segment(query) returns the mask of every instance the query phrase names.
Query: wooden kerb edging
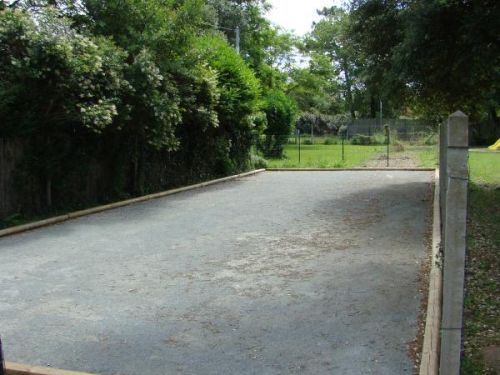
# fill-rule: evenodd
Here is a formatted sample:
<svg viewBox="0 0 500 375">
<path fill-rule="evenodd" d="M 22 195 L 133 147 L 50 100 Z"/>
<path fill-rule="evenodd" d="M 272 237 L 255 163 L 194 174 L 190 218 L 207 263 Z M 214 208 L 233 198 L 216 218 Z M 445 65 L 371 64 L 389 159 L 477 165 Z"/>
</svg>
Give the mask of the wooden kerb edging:
<svg viewBox="0 0 500 375">
<path fill-rule="evenodd" d="M 34 366 L 10 362 L 6 362 L 6 375 L 94 375 L 92 374 L 65 370 L 46 367 L 38 366 Z"/>
<path fill-rule="evenodd" d="M 442 271 L 439 262 L 441 239 L 440 207 L 439 170 L 436 170 L 435 174 L 432 231 L 432 261 L 429 281 L 428 302 L 426 316 L 426 321 L 420 369 L 419 375 L 437 375 L 439 372 L 440 327 L 441 313 L 442 287 Z"/>
<path fill-rule="evenodd" d="M 7 236 L 59 223 L 72 219 L 121 207 L 136 203 L 138 203 L 171 195 L 190 190 L 196 189 L 231 180 L 256 174 L 265 171 L 265 169 L 260 169 L 248 172 L 200 183 L 153 194 L 143 196 L 131 199 L 91 208 L 70 213 L 26 224 L 12 227 L 0 230 L 0 237 Z"/>
<path fill-rule="evenodd" d="M 356 171 L 435 171 L 435 168 L 392 168 L 388 167 L 380 168 L 370 168 L 365 168 L 267 168 L 266 171 L 272 171 L 277 172 L 284 171 L 282 172 L 291 171 L 303 171 L 308 172 L 306 171 L 322 172 L 320 171 L 330 172 L 337 171 L 335 172 Z"/>
</svg>

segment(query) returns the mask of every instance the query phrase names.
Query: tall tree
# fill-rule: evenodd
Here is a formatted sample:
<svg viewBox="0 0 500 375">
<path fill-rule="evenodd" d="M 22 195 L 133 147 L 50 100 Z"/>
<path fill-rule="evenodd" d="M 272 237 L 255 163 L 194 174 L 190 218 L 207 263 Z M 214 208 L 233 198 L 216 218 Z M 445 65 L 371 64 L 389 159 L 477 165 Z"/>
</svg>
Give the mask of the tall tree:
<svg viewBox="0 0 500 375">
<path fill-rule="evenodd" d="M 349 39 L 348 29 L 349 23 L 349 14 L 343 9 L 335 6 L 330 8 L 325 8 L 318 13 L 324 17 L 313 25 L 313 29 L 306 39 L 306 46 L 309 50 L 321 53 L 329 59 L 334 69 L 342 75 L 341 81 L 346 104 L 346 110 L 350 113 L 352 118 L 356 117 L 354 105 L 354 93 L 356 82 L 356 77 L 357 71 L 355 50 L 353 49 Z"/>
<path fill-rule="evenodd" d="M 366 62 L 366 74 L 372 82 L 384 82 L 383 86 L 386 93 L 392 92 L 405 99 L 406 104 L 413 104 L 420 112 L 441 115 L 460 108 L 477 120 L 489 113 L 490 118 L 499 125 L 496 117 L 500 101 L 499 95 L 500 75 L 500 43 L 498 37 L 500 33 L 500 2 L 493 0 L 476 1 L 466 0 L 433 0 L 427 1 L 409 0 L 405 1 L 358 0 L 352 1 L 351 10 L 352 23 L 351 36 L 364 55 Z"/>
</svg>

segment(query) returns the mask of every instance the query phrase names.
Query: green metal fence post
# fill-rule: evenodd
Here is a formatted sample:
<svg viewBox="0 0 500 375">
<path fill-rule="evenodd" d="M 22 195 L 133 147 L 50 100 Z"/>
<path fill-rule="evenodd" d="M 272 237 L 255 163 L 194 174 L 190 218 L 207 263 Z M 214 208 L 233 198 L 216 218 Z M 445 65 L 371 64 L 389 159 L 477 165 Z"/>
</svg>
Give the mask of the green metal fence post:
<svg viewBox="0 0 500 375">
<path fill-rule="evenodd" d="M 301 161 L 301 138 L 300 129 L 298 132 L 298 153 L 299 165 Z"/>
<path fill-rule="evenodd" d="M 387 157 L 386 166 L 389 167 L 390 154 L 390 129 L 388 124 L 384 125 L 385 130 L 386 134 L 387 144 Z"/>
<path fill-rule="evenodd" d="M 342 148 L 342 161 L 345 161 L 345 146 L 344 148 L 345 141 L 345 137 L 343 134 L 342 139 L 342 144 L 341 142 Z"/>
</svg>

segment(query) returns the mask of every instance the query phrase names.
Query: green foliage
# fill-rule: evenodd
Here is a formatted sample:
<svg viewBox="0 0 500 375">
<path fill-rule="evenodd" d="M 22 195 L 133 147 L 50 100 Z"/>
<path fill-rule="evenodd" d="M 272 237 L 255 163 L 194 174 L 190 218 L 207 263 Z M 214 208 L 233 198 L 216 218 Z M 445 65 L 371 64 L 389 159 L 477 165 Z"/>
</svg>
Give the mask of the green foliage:
<svg viewBox="0 0 500 375">
<path fill-rule="evenodd" d="M 306 112 L 301 114 L 297 120 L 296 124 L 296 128 L 300 130 L 301 134 L 310 134 L 312 130 L 314 135 L 333 134 L 337 132 L 338 128 L 334 121 L 334 117 L 326 115 Z"/>
<path fill-rule="evenodd" d="M 219 134 L 227 138 L 229 143 L 225 149 L 226 153 L 219 153 L 218 158 L 233 159 L 234 166 L 233 170 L 244 166 L 248 161 L 249 153 L 252 143 L 254 131 L 262 125 L 259 115 L 260 85 L 252 71 L 243 60 L 227 43 L 224 39 L 216 36 L 206 36 L 198 39 L 196 45 L 202 60 L 206 60 L 209 68 L 213 70 L 219 84 L 218 98 L 216 109 L 218 114 Z M 230 166 L 231 163 L 224 163 Z"/>
<path fill-rule="evenodd" d="M 121 95 L 130 89 L 128 82 L 124 78 L 123 68 L 126 55 L 123 51 L 115 47 L 107 40 L 100 38 L 91 39 L 73 32 L 67 23 L 53 11 L 41 12 L 37 24 L 25 13 L 18 11 L 2 11 L 0 15 L 0 112 L 3 120 L 0 130 L 0 135 L 9 136 L 27 134 L 40 134 L 58 131 L 71 131 L 77 128 L 84 128 L 96 133 L 100 133 L 112 124 L 117 115 L 117 108 L 121 103 Z"/>
<path fill-rule="evenodd" d="M 260 156 L 259 155 L 251 154 L 251 162 L 252 166 L 254 169 L 258 169 L 267 168 L 268 166 L 267 160 Z"/>
<path fill-rule="evenodd" d="M 328 8 L 324 8 L 320 13 L 324 17 L 313 25 L 313 29 L 306 39 L 306 48 L 317 53 L 329 61 L 334 71 L 341 73 L 338 78 L 345 100 L 345 111 L 350 113 L 352 118 L 356 117 L 354 105 L 354 91 L 357 78 L 357 56 L 350 40 L 350 36 L 348 32 L 349 20 L 349 15 L 344 9 L 335 6 Z"/>
<path fill-rule="evenodd" d="M 18 137 L 29 139 L 23 160 L 18 169 L 19 194 L 24 197 L 33 196 L 33 202 L 26 200 L 21 210 L 41 212 L 58 209 L 69 204 L 123 197 L 238 171 L 250 167 L 250 152 L 253 136 L 262 132 L 267 124 L 267 118 L 261 110 L 260 85 L 254 73 L 234 50 L 206 24 L 207 10 L 205 2 L 200 0 L 168 1 L 111 0 L 105 2 L 93 0 L 30 1 L 17 2 L 0 14 L 0 137 Z M 90 184 L 88 195 L 77 193 L 79 184 Z M 93 182 L 102 172 L 106 177 Z"/>
<path fill-rule="evenodd" d="M 402 109 L 406 106 L 410 106 L 419 113 L 434 118 L 445 116 L 459 108 L 477 120 L 489 114 L 492 121 L 499 125 L 496 113 L 500 99 L 498 95 L 500 56 L 496 47 L 499 32 L 498 15 L 500 11 L 500 3 L 494 0 L 480 1 L 461 1 L 441 0 L 423 1 L 413 0 L 402 3 L 397 1 L 360 0 L 351 3 L 349 35 L 363 63 L 361 73 L 367 86 L 387 102 Z"/>
<path fill-rule="evenodd" d="M 317 112 L 327 114 L 333 114 L 341 111 L 342 103 L 336 98 L 339 89 L 336 75 L 331 67 L 330 63 L 323 55 L 313 54 L 313 57 L 308 68 L 295 68 L 290 73 L 290 81 L 287 88 L 287 92 L 296 102 L 298 107 L 301 112 Z"/>
<path fill-rule="evenodd" d="M 240 45 L 241 55 L 255 73 L 264 89 L 284 88 L 287 77 L 285 72 L 290 70 L 294 57 L 294 47 L 298 42 L 292 35 L 272 26 L 264 14 L 271 6 L 264 0 L 208 0 L 207 4 L 212 14 L 211 22 L 218 25 L 218 29 L 223 31 L 230 44 L 234 46 L 236 42 L 236 28 L 240 28 Z"/>
<path fill-rule="evenodd" d="M 333 138 L 333 137 L 331 138 L 326 138 L 323 142 L 324 145 L 336 145 L 341 143 L 341 141 L 337 138 Z"/>
<path fill-rule="evenodd" d="M 355 135 L 350 139 L 350 143 L 353 145 L 369 145 L 373 144 L 374 139 L 370 136 L 364 135 Z"/>
<path fill-rule="evenodd" d="M 265 97 L 264 109 L 267 119 L 267 128 L 265 132 L 267 134 L 272 134 L 289 135 L 292 129 L 292 125 L 295 119 L 296 113 L 296 104 L 288 96 L 281 91 L 277 90 L 270 90 Z"/>
<path fill-rule="evenodd" d="M 283 146 L 288 140 L 288 136 L 292 133 L 292 128 L 296 115 L 296 106 L 294 102 L 280 90 L 270 90 L 266 95 L 264 99 L 263 110 L 265 112 L 267 120 L 267 127 L 265 131 L 267 138 L 265 145 L 264 151 L 268 156 L 281 157 L 283 150 Z"/>
<path fill-rule="evenodd" d="M 160 149 L 174 150 L 179 145 L 174 132 L 176 126 L 181 122 L 180 103 L 176 87 L 168 75 L 161 74 L 160 70 L 153 60 L 151 53 L 144 49 L 137 54 L 127 70 L 127 77 L 133 89 L 131 94 L 127 98 L 127 104 L 130 111 L 130 120 L 126 123 L 135 133 L 143 136 L 145 141 L 155 148 Z"/>
<path fill-rule="evenodd" d="M 258 110 L 260 91 L 259 83 L 251 70 L 229 45 L 221 37 L 207 37 L 199 38 L 197 45 L 200 51 L 202 57 L 216 73 L 220 84 L 220 92 L 218 108 L 221 125 L 229 128 L 233 126 L 239 129 L 251 129 L 253 125 L 249 117 L 255 114 Z"/>
</svg>

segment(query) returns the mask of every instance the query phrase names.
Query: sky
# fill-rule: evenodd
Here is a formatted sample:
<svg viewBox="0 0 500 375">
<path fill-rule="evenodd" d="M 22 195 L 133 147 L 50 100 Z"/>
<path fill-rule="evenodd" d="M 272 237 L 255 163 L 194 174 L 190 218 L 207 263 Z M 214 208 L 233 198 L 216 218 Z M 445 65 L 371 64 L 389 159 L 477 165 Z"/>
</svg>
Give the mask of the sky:
<svg viewBox="0 0 500 375">
<path fill-rule="evenodd" d="M 267 14 L 267 18 L 271 20 L 271 22 L 288 30 L 289 31 L 294 31 L 296 35 L 301 36 L 310 31 L 312 22 L 320 19 L 316 12 L 317 9 L 321 9 L 326 6 L 328 7 L 334 5 L 340 6 L 343 1 L 341 0 L 267 0 L 273 6 L 272 10 Z"/>
</svg>

